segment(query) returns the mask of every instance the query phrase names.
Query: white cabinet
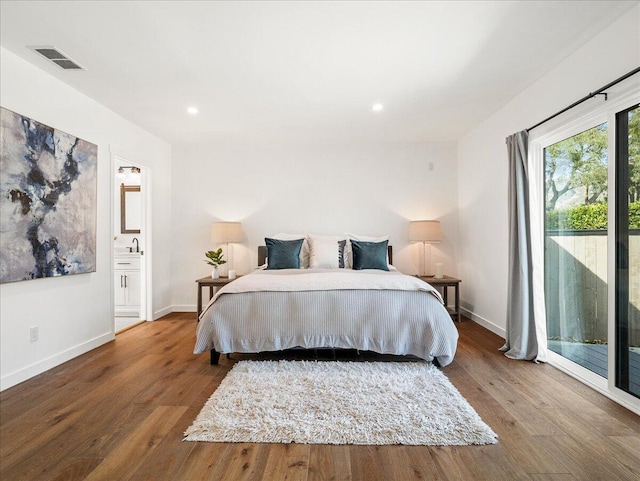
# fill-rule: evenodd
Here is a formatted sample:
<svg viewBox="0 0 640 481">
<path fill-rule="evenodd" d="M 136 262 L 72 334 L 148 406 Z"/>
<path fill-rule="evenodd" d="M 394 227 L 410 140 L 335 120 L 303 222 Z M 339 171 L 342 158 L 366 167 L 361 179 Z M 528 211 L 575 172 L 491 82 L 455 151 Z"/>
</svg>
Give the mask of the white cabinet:
<svg viewBox="0 0 640 481">
<path fill-rule="evenodd" d="M 140 271 L 140 260 L 139 255 L 132 255 L 128 256 L 115 256 L 114 282 L 115 298 L 115 317 L 139 317 L 140 313 L 141 292 Z"/>
</svg>

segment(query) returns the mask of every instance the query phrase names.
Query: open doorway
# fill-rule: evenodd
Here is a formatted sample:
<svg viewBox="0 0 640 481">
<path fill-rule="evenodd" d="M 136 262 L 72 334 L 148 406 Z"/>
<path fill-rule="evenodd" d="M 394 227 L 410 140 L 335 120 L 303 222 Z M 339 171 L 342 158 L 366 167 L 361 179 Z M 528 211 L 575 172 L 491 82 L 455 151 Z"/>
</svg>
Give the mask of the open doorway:
<svg viewBox="0 0 640 481">
<path fill-rule="evenodd" d="M 148 290 L 147 261 L 147 247 L 149 240 L 148 226 L 147 183 L 148 173 L 146 168 L 114 155 L 113 170 L 114 181 L 113 202 L 113 222 L 114 227 L 113 248 L 114 264 L 113 273 L 115 334 L 121 332 L 147 320 L 147 294 Z"/>
</svg>

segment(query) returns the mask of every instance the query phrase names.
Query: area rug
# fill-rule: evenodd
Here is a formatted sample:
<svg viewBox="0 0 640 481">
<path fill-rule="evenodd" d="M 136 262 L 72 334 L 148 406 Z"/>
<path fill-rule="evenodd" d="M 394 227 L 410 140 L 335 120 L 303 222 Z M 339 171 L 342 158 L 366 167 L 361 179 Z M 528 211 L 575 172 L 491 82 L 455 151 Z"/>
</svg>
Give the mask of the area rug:
<svg viewBox="0 0 640 481">
<path fill-rule="evenodd" d="M 185 441 L 380 445 L 461 445 L 497 443 L 497 435 L 483 422 L 475 411 L 439 369 L 427 362 L 324 362 L 302 361 L 241 361 L 228 373 L 185 434 Z"/>
</svg>

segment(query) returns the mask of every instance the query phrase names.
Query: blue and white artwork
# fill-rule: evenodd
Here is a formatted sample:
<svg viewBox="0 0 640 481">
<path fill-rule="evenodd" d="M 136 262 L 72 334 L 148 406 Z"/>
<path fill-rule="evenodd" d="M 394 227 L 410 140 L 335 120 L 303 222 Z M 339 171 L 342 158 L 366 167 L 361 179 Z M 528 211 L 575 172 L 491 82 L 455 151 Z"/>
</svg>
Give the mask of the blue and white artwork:
<svg viewBox="0 0 640 481">
<path fill-rule="evenodd" d="M 93 144 L 6 109 L 0 108 L 0 269 L 0 283 L 95 272 L 96 266 L 97 145 Z"/>
</svg>

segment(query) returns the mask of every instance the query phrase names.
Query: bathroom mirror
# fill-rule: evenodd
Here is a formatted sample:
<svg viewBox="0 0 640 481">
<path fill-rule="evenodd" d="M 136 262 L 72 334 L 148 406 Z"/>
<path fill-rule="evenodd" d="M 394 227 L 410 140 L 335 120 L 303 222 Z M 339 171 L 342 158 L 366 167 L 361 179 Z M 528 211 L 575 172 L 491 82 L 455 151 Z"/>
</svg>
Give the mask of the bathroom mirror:
<svg viewBox="0 0 640 481">
<path fill-rule="evenodd" d="M 141 200 L 140 185 L 128 185 L 121 184 L 121 233 L 126 234 L 139 234 L 141 227 Z"/>
</svg>

